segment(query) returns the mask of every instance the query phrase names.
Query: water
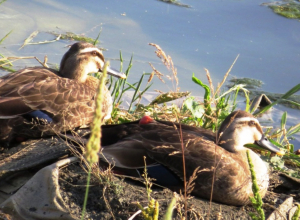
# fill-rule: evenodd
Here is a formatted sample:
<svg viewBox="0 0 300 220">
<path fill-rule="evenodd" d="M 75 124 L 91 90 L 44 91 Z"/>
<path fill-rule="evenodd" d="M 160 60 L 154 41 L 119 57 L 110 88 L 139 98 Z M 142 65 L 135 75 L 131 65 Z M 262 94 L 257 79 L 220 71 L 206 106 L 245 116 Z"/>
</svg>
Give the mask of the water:
<svg viewBox="0 0 300 220">
<path fill-rule="evenodd" d="M 44 33 L 48 31 L 82 33 L 95 39 L 101 27 L 100 46 L 109 49 L 103 53 L 107 59 L 111 59 L 112 66 L 118 69 L 119 61 L 115 61 L 119 56 L 120 49 L 126 64 L 134 53 L 134 62 L 129 81 L 136 82 L 143 72 L 151 72 L 150 62 L 163 73 L 169 74 L 154 53 L 154 48 L 150 47 L 147 43 L 155 43 L 161 46 L 165 52 L 171 56 L 178 70 L 181 91 L 191 91 L 193 95 L 202 96 L 204 91 L 191 81 L 192 72 L 206 83 L 205 68 L 209 70 L 215 85 L 220 82 L 237 55 L 240 55 L 231 72 L 231 76 L 244 77 L 249 77 L 261 80 L 265 83 L 261 89 L 269 92 L 284 93 L 300 82 L 299 66 L 300 54 L 300 25 L 299 21 L 284 18 L 275 14 L 268 8 L 260 5 L 264 1 L 235 1 L 207 0 L 199 1 L 185 0 L 185 4 L 193 5 L 191 9 L 180 7 L 153 0 L 145 1 L 132 0 L 122 1 L 115 0 L 107 1 L 82 1 L 78 0 L 50 1 L 27 0 L 25 5 L 23 0 L 10 0 L 0 5 L 0 39 L 12 29 L 13 33 L 0 45 L 0 53 L 6 56 L 38 56 L 41 60 L 46 54 L 50 63 L 59 64 L 62 54 L 68 49 L 64 47 L 72 42 L 61 41 L 50 44 L 25 46 L 22 50 L 18 50 L 28 36 L 35 30 L 42 31 L 34 41 L 52 40 L 54 36 Z M 299 122 L 299 112 L 280 106 L 275 108 L 273 120 L 278 122 L 282 111 L 287 111 L 293 120 L 287 122 L 291 125 Z M 166 85 L 155 79 L 153 89 L 167 91 L 175 88 L 170 82 Z M 21 60 L 14 64 L 21 69 L 25 66 L 39 65 L 35 60 Z M 298 146 L 300 142 L 295 142 Z"/>
</svg>

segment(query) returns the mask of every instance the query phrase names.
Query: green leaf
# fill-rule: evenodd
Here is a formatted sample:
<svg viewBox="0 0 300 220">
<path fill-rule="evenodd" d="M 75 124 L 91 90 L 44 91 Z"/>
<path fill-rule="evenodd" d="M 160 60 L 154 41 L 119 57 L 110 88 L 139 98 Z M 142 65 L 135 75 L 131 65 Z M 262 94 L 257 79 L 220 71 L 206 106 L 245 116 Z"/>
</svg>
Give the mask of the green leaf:
<svg viewBox="0 0 300 220">
<path fill-rule="evenodd" d="M 199 103 L 194 100 L 196 98 L 194 97 L 190 97 L 186 99 L 183 104 L 183 111 L 189 110 L 192 114 L 194 118 L 201 118 L 203 115 L 205 111 L 205 107 Z"/>
<path fill-rule="evenodd" d="M 288 136 L 290 136 L 299 132 L 300 132 L 300 123 L 296 124 L 298 125 L 291 126 L 288 130 Z"/>
<path fill-rule="evenodd" d="M 283 130 L 285 128 L 287 117 L 287 112 L 285 111 L 282 116 L 281 121 L 281 129 Z"/>
</svg>

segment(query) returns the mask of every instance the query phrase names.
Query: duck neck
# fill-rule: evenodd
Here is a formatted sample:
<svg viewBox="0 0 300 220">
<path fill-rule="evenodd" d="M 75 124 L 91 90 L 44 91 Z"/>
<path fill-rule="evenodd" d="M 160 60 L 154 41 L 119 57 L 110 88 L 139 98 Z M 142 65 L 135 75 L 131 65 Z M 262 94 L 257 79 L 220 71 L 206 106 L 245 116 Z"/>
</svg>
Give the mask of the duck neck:
<svg viewBox="0 0 300 220">
<path fill-rule="evenodd" d="M 221 147 L 233 153 L 238 154 L 242 157 L 247 161 L 247 159 L 246 152 L 249 151 L 252 162 L 254 166 L 254 169 L 256 173 L 263 173 L 267 174 L 267 171 L 265 163 L 262 160 L 257 154 L 250 149 L 244 147 L 244 142 L 240 141 L 238 136 L 236 136 L 232 137 L 226 138 L 226 141 L 221 139 L 220 142 Z"/>
<path fill-rule="evenodd" d="M 88 72 L 81 64 L 80 66 L 80 62 L 76 62 L 71 64 L 70 63 L 66 63 L 59 71 L 61 75 L 61 76 L 78 81 L 78 82 L 83 83 L 85 82 L 88 76 Z"/>
</svg>

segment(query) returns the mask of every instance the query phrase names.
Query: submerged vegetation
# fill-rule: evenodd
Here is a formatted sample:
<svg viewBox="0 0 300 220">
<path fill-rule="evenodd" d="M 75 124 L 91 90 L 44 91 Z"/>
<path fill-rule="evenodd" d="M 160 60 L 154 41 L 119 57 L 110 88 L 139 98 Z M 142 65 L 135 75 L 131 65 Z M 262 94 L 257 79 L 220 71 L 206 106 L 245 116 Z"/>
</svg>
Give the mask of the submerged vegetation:
<svg viewBox="0 0 300 220">
<path fill-rule="evenodd" d="M 63 34 L 54 32 L 48 32 L 53 35 L 54 35 L 58 38 L 62 39 L 63 40 L 70 40 L 86 42 L 91 43 L 95 45 L 100 42 L 98 40 L 98 39 L 100 35 L 100 32 L 97 38 L 95 39 L 88 37 L 83 34 L 76 34 L 71 32 L 67 32 Z"/>
<path fill-rule="evenodd" d="M 293 0 L 280 0 L 282 1 L 278 1 L 267 3 L 266 3 L 261 4 L 267 6 L 273 10 L 273 12 L 284 17 L 292 19 L 300 19 L 300 5 L 299 1 Z"/>
<path fill-rule="evenodd" d="M 271 5 L 269 6 L 275 13 L 285 17 L 287 18 L 296 19 L 300 19 L 300 3 L 298 2 L 292 1 L 288 1 L 290 2 L 282 2 L 282 4 L 276 5 Z"/>
<path fill-rule="evenodd" d="M 190 5 L 184 4 L 177 0 L 158 0 L 169 4 L 172 4 L 178 6 L 187 8 L 191 8 L 191 6 Z"/>
</svg>

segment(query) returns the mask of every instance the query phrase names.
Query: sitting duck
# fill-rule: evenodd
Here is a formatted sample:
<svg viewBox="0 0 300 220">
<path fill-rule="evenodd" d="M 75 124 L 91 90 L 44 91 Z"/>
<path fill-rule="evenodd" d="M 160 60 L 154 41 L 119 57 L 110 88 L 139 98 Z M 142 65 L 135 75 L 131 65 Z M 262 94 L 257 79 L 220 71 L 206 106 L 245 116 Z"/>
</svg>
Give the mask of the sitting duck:
<svg viewBox="0 0 300 220">
<path fill-rule="evenodd" d="M 104 65 L 104 57 L 101 51 L 91 43 L 79 42 L 72 45 L 62 58 L 59 70 L 41 67 L 36 67 L 26 68 L 0 78 L 0 142 L 8 142 L 16 136 L 21 137 L 39 137 L 47 135 L 52 135 L 56 132 L 62 132 L 82 126 L 86 126 L 90 124 L 93 118 L 94 114 L 96 91 L 100 80 L 88 74 L 101 72 Z M 111 118 L 112 104 L 112 99 L 110 93 L 107 88 L 104 88 L 104 97 L 102 110 L 105 119 Z M 108 67 L 107 73 L 114 76 L 126 79 L 126 75 Z"/>
<path fill-rule="evenodd" d="M 268 169 L 266 165 L 256 153 L 251 150 L 243 146 L 248 143 L 254 143 L 264 148 L 276 153 L 280 151 L 277 147 L 273 146 L 264 135 L 261 127 L 258 121 L 252 114 L 240 110 L 232 113 L 224 120 L 216 134 L 203 128 L 193 127 L 187 125 L 163 121 L 156 121 L 148 116 L 144 116 L 141 120 L 124 124 L 116 125 L 106 125 L 102 126 L 102 150 L 99 154 L 101 159 L 100 162 L 105 161 L 114 165 L 114 169 L 119 169 L 122 173 L 133 175 L 139 171 L 144 169 L 144 161 L 143 157 L 146 156 L 147 171 L 149 176 L 156 179 L 158 184 L 164 185 L 170 187 L 177 185 L 183 186 L 182 144 L 183 144 L 186 170 L 186 177 L 188 181 L 196 168 L 200 167 L 195 184 L 192 194 L 209 200 L 213 189 L 212 199 L 213 201 L 231 205 L 239 206 L 248 204 L 250 201 L 249 197 L 253 196 L 252 189 L 252 182 L 246 152 L 248 150 L 253 163 L 261 196 L 263 197 L 266 193 L 269 181 Z"/>
</svg>

